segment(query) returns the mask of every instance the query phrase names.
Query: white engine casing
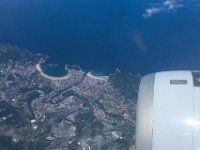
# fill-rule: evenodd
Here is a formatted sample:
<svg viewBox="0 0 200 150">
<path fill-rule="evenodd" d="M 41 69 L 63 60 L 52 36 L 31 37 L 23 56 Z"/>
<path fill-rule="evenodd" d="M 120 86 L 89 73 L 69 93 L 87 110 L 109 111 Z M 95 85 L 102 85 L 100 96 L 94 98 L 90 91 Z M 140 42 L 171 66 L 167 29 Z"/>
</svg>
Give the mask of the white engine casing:
<svg viewBox="0 0 200 150">
<path fill-rule="evenodd" d="M 184 71 L 169 71 L 167 72 L 160 72 L 144 76 L 141 81 L 139 91 L 137 107 L 136 128 L 136 150 L 200 150 L 200 72 Z"/>
</svg>

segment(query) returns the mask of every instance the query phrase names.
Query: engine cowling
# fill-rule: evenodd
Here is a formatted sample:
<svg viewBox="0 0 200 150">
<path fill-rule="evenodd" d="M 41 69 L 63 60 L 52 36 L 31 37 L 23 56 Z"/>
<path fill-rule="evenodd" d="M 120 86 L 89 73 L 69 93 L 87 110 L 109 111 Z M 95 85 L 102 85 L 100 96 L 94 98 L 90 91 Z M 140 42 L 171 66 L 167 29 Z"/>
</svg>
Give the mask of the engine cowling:
<svg viewBox="0 0 200 150">
<path fill-rule="evenodd" d="M 170 71 L 168 72 L 160 72 L 144 76 L 141 81 L 139 91 L 137 107 L 136 128 L 136 150 L 200 150 L 200 72 L 193 71 Z"/>
</svg>

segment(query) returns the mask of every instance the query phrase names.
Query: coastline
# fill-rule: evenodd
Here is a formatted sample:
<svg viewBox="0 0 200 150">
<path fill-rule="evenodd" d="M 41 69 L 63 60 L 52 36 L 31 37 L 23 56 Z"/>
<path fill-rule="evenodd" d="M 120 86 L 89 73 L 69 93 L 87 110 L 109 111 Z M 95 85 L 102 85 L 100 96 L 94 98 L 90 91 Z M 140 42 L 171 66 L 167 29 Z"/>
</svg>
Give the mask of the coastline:
<svg viewBox="0 0 200 150">
<path fill-rule="evenodd" d="M 43 71 L 40 63 L 37 63 L 35 66 L 38 71 L 39 71 L 40 75 L 47 79 L 52 80 L 65 80 L 69 78 L 71 76 L 68 74 L 63 76 L 57 77 L 51 76 L 47 74 Z M 91 78 L 96 80 L 100 80 L 103 81 L 108 79 L 108 76 L 98 76 L 94 75 L 91 71 L 87 73 L 87 76 Z"/>
<path fill-rule="evenodd" d="M 47 79 L 52 80 L 65 80 L 69 78 L 71 76 L 67 75 L 59 77 L 56 77 L 45 74 L 46 73 L 42 70 L 40 62 L 39 64 L 38 62 L 35 66 L 38 71 L 39 71 L 40 75 Z"/>
<path fill-rule="evenodd" d="M 103 80 L 101 81 L 108 79 L 108 76 L 95 76 L 91 71 L 87 73 L 87 76 L 94 79 L 99 80 Z"/>
</svg>

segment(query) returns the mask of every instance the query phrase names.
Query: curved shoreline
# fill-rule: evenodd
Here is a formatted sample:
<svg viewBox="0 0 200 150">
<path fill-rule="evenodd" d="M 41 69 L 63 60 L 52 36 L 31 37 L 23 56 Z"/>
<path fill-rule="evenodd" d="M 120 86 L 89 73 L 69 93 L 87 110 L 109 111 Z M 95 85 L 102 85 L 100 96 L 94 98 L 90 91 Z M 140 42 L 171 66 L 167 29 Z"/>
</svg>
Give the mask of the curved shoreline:
<svg viewBox="0 0 200 150">
<path fill-rule="evenodd" d="M 104 80 L 108 79 L 108 76 L 95 76 L 92 72 L 88 72 L 87 75 L 88 77 L 98 80 Z"/>
<path fill-rule="evenodd" d="M 48 75 L 42 70 L 40 62 L 39 64 L 38 62 L 35 66 L 38 71 L 39 71 L 40 75 L 47 79 L 52 80 L 65 80 L 69 78 L 71 76 L 67 74 L 67 75 L 59 77 L 56 77 Z M 89 77 L 96 80 L 103 80 L 101 81 L 108 79 L 108 76 L 95 76 L 92 72 L 88 72 L 87 75 Z"/>
<path fill-rule="evenodd" d="M 59 77 L 56 77 L 45 74 L 41 67 L 41 64 L 39 63 L 38 62 L 35 66 L 38 71 L 39 71 L 40 75 L 50 80 L 65 80 L 69 78 L 71 76 L 67 75 Z"/>
</svg>

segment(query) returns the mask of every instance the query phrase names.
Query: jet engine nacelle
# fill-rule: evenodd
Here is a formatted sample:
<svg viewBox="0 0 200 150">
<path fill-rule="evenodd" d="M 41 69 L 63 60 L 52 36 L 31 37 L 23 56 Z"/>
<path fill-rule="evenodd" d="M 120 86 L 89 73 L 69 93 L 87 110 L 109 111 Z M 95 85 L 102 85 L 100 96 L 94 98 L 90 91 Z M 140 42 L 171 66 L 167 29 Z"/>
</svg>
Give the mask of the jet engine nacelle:
<svg viewBox="0 0 200 150">
<path fill-rule="evenodd" d="M 141 81 L 139 91 L 137 107 L 136 130 L 136 150 L 200 150 L 200 72 L 192 71 L 170 71 L 168 72 L 161 72 L 144 76 Z"/>
</svg>

